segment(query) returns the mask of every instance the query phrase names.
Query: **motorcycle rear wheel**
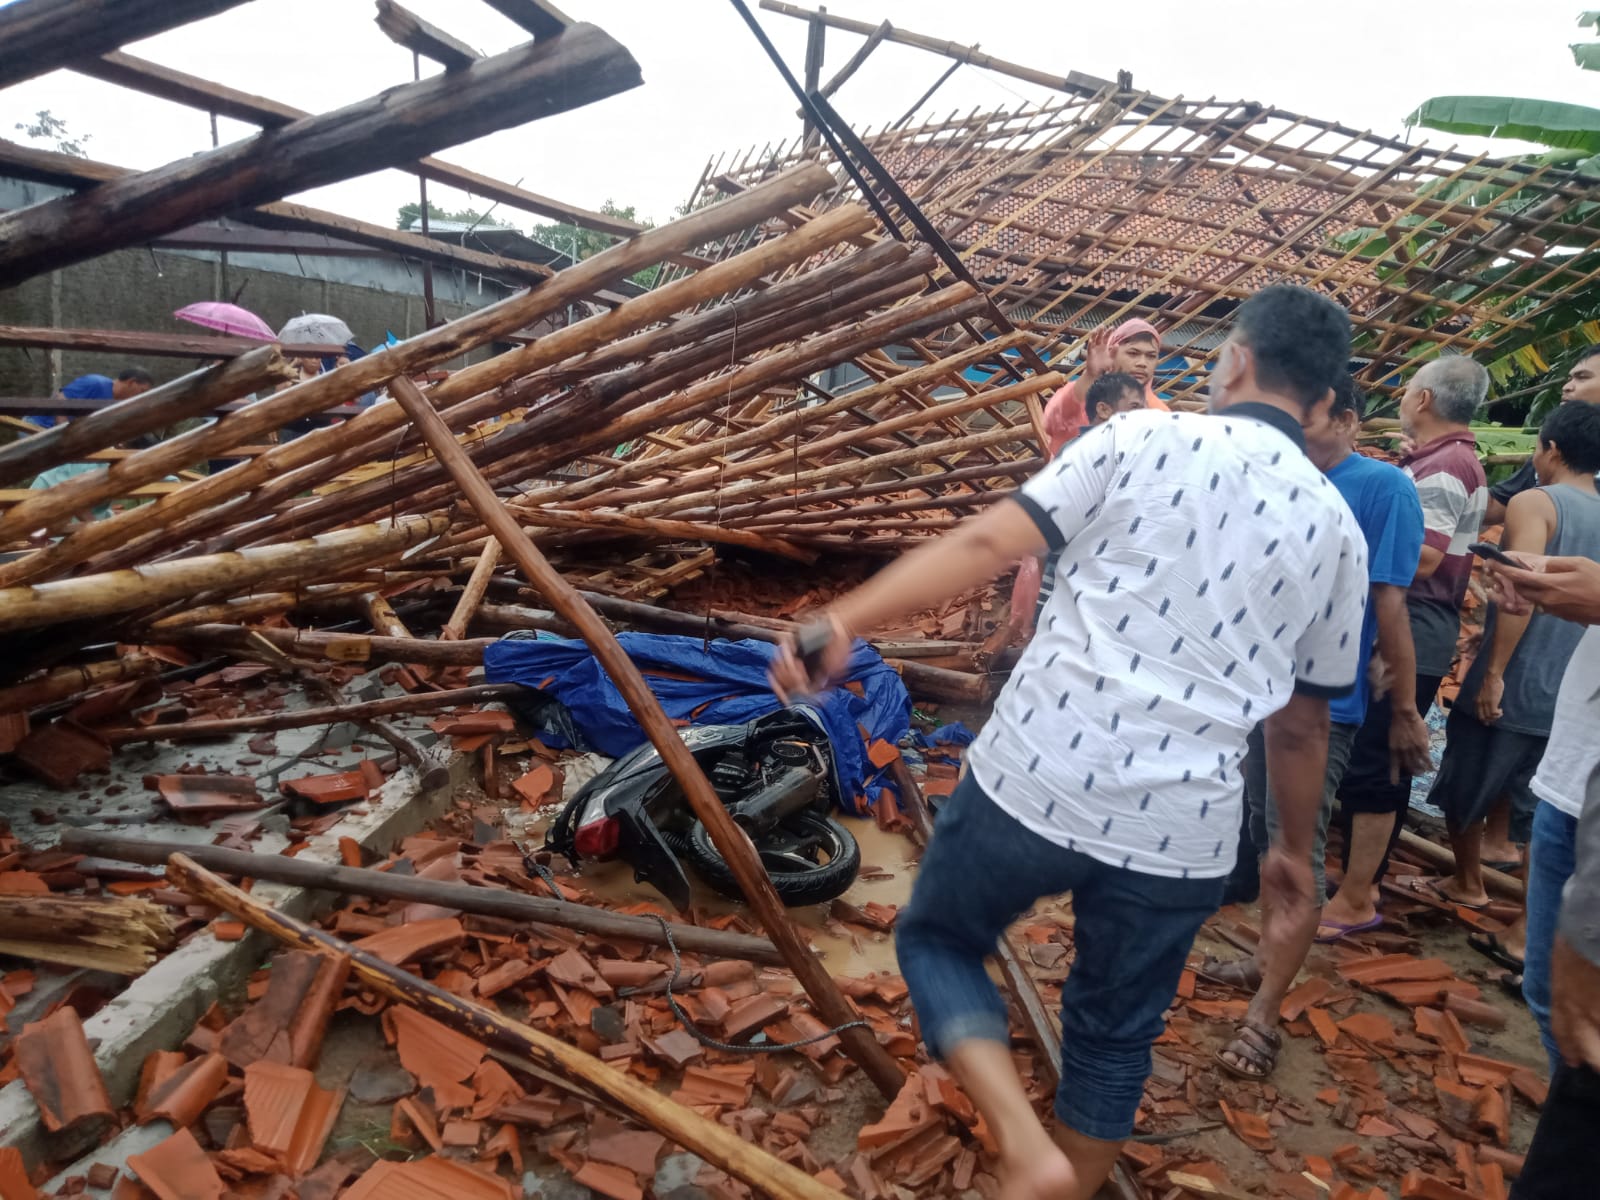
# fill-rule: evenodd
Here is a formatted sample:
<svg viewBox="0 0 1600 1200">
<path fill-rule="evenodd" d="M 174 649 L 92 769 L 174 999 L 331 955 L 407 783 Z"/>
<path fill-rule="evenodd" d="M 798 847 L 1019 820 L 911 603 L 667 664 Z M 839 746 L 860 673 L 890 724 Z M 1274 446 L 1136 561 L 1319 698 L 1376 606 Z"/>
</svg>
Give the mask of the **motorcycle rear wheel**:
<svg viewBox="0 0 1600 1200">
<path fill-rule="evenodd" d="M 779 897 L 787 907 L 798 907 L 827 902 L 843 894 L 854 882 L 860 867 L 860 848 L 853 834 L 833 818 L 810 809 L 788 816 L 772 833 L 755 840 L 756 849 Z M 704 824 L 696 821 L 688 836 L 687 857 L 695 870 L 716 892 L 743 900 L 744 895 L 727 864 L 713 844 Z"/>
</svg>

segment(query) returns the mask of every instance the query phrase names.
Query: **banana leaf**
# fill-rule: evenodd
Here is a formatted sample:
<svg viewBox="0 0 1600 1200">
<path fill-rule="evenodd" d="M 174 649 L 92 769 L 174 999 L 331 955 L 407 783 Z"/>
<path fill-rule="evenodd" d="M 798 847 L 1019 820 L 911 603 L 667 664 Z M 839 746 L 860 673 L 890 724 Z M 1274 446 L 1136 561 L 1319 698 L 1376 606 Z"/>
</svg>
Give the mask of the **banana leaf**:
<svg viewBox="0 0 1600 1200">
<path fill-rule="evenodd" d="M 1575 63 L 1582 69 L 1591 70 L 1600 70 L 1600 42 L 1570 44 Z"/>
<path fill-rule="evenodd" d="M 1443 96 L 1427 100 L 1407 118 L 1407 123 L 1452 133 L 1513 138 L 1559 148 L 1583 150 L 1590 154 L 1600 154 L 1600 109 L 1551 101 L 1510 97 Z"/>
</svg>

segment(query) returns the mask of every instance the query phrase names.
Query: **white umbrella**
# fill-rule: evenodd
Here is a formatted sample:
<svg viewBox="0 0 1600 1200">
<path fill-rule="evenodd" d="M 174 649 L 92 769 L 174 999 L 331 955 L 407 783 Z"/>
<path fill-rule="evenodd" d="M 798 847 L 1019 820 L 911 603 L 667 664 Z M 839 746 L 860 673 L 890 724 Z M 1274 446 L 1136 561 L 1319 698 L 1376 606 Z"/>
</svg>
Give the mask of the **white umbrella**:
<svg viewBox="0 0 1600 1200">
<path fill-rule="evenodd" d="M 291 345 L 344 345 L 354 340 L 353 332 L 346 323 L 336 317 L 326 314 L 303 314 L 288 321 L 278 333 L 278 341 Z"/>
</svg>

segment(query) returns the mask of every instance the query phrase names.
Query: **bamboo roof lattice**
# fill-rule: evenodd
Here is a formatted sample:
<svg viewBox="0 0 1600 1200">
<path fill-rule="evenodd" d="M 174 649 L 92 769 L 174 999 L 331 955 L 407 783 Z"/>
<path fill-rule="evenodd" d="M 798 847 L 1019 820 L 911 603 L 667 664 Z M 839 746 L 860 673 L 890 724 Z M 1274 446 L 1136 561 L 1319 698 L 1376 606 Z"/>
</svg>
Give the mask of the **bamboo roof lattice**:
<svg viewBox="0 0 1600 1200">
<path fill-rule="evenodd" d="M 1381 391 L 1409 359 L 1448 350 L 1498 353 L 1537 333 L 1550 305 L 1600 275 L 1596 209 L 1579 182 L 1559 171 L 1397 142 L 1258 104 L 1173 99 L 1074 74 L 1055 79 L 1056 100 L 864 131 L 862 140 L 947 245 L 930 244 L 894 195 L 865 195 L 823 142 L 807 139 L 709 161 L 687 216 L 538 281 L 522 294 L 142 451 L 119 452 L 109 472 L 73 479 L 0 508 L 0 541 L 22 554 L 0 566 L 0 629 L 19 642 L 19 673 L 38 663 L 52 611 L 31 589 L 100 595 L 70 610 L 128 637 L 284 610 L 307 596 L 350 601 L 425 578 L 468 578 L 498 550 L 398 405 L 382 404 L 284 445 L 257 445 L 279 426 L 486 346 L 647 266 L 670 263 L 656 288 L 430 383 L 426 397 L 519 519 L 580 585 L 631 600 L 654 600 L 709 570 L 719 554 L 745 549 L 803 562 L 825 553 L 892 551 L 996 499 L 1039 464 L 1038 407 L 1065 379 L 1084 334 L 1104 322 L 1144 315 L 1164 329 L 1168 392 L 1192 404 L 1235 304 L 1263 285 L 1287 280 L 1320 289 L 1350 307 L 1361 330 L 1362 379 Z M 98 452 L 219 399 L 205 374 L 0 453 L 0 489 L 56 462 Z M 234 452 L 245 460 L 102 520 L 83 520 L 88 508 Z M 184 607 L 137 575 L 158 568 L 206 580 Z M 264 580 L 259 563 L 291 545 L 318 569 Z M 257 98 L 233 99 L 268 125 L 294 121 Z M 235 365 L 230 398 L 261 385 Z M 421 542 L 396 551 L 397 520 Z M 873 218 L 867 203 L 886 205 L 893 229 Z M 257 564 L 229 574 L 229 555 Z"/>
</svg>

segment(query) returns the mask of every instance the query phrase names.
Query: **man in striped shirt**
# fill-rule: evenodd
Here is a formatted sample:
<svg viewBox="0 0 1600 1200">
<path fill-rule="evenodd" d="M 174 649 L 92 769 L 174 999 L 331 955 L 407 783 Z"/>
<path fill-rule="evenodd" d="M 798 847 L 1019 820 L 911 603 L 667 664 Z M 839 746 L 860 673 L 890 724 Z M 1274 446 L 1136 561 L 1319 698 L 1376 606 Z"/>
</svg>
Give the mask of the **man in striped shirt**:
<svg viewBox="0 0 1600 1200">
<path fill-rule="evenodd" d="M 1382 874 L 1409 803 L 1412 776 L 1392 772 L 1390 746 L 1393 708 L 1412 704 L 1424 718 L 1454 661 L 1462 606 L 1474 564 L 1469 545 L 1476 540 L 1488 502 L 1488 490 L 1470 424 L 1487 395 L 1489 379 L 1485 368 L 1465 356 L 1449 356 L 1424 364 L 1409 381 L 1400 404 L 1401 429 L 1413 447 L 1399 464 L 1414 481 L 1424 516 L 1424 543 L 1418 570 L 1406 597 L 1416 661 L 1415 678 L 1391 680 L 1389 694 L 1372 702 L 1352 750 L 1350 765 L 1340 788 L 1340 823 L 1345 832 L 1346 869 L 1339 889 L 1324 910 L 1321 936 L 1326 938 L 1341 929 L 1370 926 L 1376 912 L 1371 890 Z"/>
</svg>

